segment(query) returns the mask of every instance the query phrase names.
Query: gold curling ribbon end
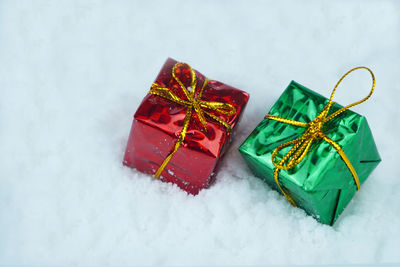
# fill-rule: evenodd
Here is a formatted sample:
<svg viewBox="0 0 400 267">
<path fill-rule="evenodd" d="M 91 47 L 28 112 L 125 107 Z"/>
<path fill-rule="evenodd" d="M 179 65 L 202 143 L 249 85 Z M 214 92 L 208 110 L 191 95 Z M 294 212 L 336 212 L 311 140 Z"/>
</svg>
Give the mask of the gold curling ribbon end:
<svg viewBox="0 0 400 267">
<path fill-rule="evenodd" d="M 231 131 L 231 128 L 229 124 L 207 110 L 211 110 L 217 113 L 230 116 L 236 113 L 235 107 L 231 104 L 219 102 L 209 102 L 201 100 L 202 92 L 210 80 L 206 78 L 197 96 L 194 95 L 197 87 L 197 79 L 195 71 L 186 63 L 177 63 L 173 66 L 172 75 L 174 79 L 178 84 L 184 94 L 186 99 L 181 98 L 175 94 L 168 88 L 162 86 L 156 83 L 153 83 L 149 92 L 150 93 L 162 97 L 187 108 L 182 129 L 174 146 L 162 163 L 156 172 L 154 176 L 158 179 L 165 168 L 175 153 L 182 144 L 185 139 L 188 127 L 191 121 L 193 113 L 196 113 L 199 120 L 204 130 L 206 130 L 207 123 L 206 116 L 219 123 L 229 131 Z M 188 90 L 176 75 L 176 68 L 181 65 L 186 65 L 191 73 L 191 86 L 192 90 Z"/>
<path fill-rule="evenodd" d="M 348 71 L 339 79 L 332 92 L 328 103 L 312 122 L 307 123 L 291 120 L 268 114 L 265 118 L 292 125 L 307 128 L 301 137 L 295 139 L 287 142 L 276 147 L 272 153 L 271 159 L 274 166 L 275 166 L 274 175 L 274 179 L 279 189 L 290 203 L 294 206 L 296 206 L 295 202 L 288 192 L 279 184 L 279 174 L 280 170 L 286 170 L 294 168 L 297 165 L 305 158 L 314 140 L 324 140 L 332 146 L 337 152 L 345 163 L 352 175 L 358 191 L 360 187 L 360 182 L 357 173 L 345 153 L 339 145 L 328 137 L 322 132 L 322 128 L 325 123 L 339 115 L 345 111 L 368 100 L 374 91 L 375 87 L 375 77 L 372 71 L 366 67 L 357 67 Z M 332 100 L 337 88 L 344 78 L 352 72 L 359 69 L 365 69 L 371 74 L 372 80 L 372 87 L 368 95 L 361 100 L 353 103 L 338 110 L 331 115 L 327 116 L 331 107 L 334 103 Z M 277 161 L 277 154 L 283 149 L 291 146 L 291 148 L 283 157 L 280 161 Z"/>
</svg>

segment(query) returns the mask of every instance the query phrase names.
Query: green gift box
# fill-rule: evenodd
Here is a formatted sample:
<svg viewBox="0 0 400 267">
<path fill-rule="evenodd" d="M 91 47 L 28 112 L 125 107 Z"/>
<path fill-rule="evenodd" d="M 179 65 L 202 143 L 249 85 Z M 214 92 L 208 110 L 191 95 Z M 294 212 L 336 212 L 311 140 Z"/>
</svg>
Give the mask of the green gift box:
<svg viewBox="0 0 400 267">
<path fill-rule="evenodd" d="M 308 128 L 301 127 L 266 118 L 254 130 L 239 148 L 240 152 L 253 173 L 272 187 L 291 197 L 295 204 L 324 224 L 332 225 L 350 201 L 357 190 L 356 179 L 335 147 L 322 138 L 314 138 L 298 164 L 292 168 L 279 170 L 277 178 L 278 182 L 274 179 L 274 172 L 276 168 L 272 161 L 272 154 L 275 149 L 290 141 L 307 135 Z M 329 139 L 334 141 L 344 152 L 354 169 L 361 185 L 381 160 L 379 155 L 370 128 L 365 117 L 347 109 L 341 113 L 323 124 L 319 130 Z M 268 116 L 274 116 L 304 123 L 311 123 L 322 112 L 330 100 L 293 81 L 292 81 L 271 109 Z M 275 157 L 281 161 L 292 147 L 288 146 L 278 150 Z M 326 115 L 327 117 L 344 107 L 333 102 Z"/>
</svg>

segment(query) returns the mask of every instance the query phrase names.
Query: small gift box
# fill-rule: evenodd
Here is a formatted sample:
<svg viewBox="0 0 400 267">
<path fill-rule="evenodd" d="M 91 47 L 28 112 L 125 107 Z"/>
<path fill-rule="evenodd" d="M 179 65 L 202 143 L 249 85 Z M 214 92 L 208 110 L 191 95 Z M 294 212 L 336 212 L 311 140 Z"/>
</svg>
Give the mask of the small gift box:
<svg viewBox="0 0 400 267">
<path fill-rule="evenodd" d="M 333 92 L 330 99 L 324 97 L 293 81 L 289 85 L 271 109 L 268 115 L 255 129 L 238 149 L 255 175 L 261 178 L 268 184 L 279 191 L 294 205 L 302 208 L 322 223 L 332 225 L 349 202 L 357 190 L 381 160 L 366 118 L 348 109 L 367 100 L 374 90 L 375 80 L 373 74 L 368 68 L 358 67 L 348 72 L 340 79 Z M 357 69 L 366 69 L 372 74 L 373 84 L 370 94 L 362 100 L 346 107 L 334 103 L 332 99 L 337 87 L 345 76 Z"/>
<path fill-rule="evenodd" d="M 249 98 L 247 93 L 217 81 L 210 80 L 186 64 L 178 62 L 172 59 L 167 59 L 149 92 L 140 105 L 135 114 L 125 154 L 123 163 L 142 172 L 152 174 L 164 181 L 173 182 L 183 189 L 192 194 L 197 194 L 199 190 L 206 188 L 212 183 L 218 164 L 230 141 L 232 132 L 237 124 Z"/>
</svg>

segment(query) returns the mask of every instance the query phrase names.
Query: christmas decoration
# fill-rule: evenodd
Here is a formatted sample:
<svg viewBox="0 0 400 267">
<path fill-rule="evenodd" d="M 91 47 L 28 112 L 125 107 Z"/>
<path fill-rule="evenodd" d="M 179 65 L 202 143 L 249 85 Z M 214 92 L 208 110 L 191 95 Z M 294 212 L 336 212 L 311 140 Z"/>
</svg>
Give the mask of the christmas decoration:
<svg viewBox="0 0 400 267">
<path fill-rule="evenodd" d="M 136 111 L 127 146 L 123 163 L 140 171 L 154 175 L 164 181 L 173 182 L 183 189 L 192 194 L 197 194 L 199 190 L 209 187 L 213 180 L 218 164 L 230 141 L 232 132 L 237 124 L 249 98 L 248 94 L 225 84 L 208 79 L 185 63 L 179 63 L 172 59 L 168 59 L 164 65 L 149 92 Z"/>
<path fill-rule="evenodd" d="M 358 67 L 347 72 L 336 85 L 329 100 L 322 96 L 293 81 L 289 85 L 265 118 L 242 144 L 239 150 L 253 172 L 271 186 L 280 192 L 294 205 L 300 207 L 323 223 L 332 225 L 349 202 L 355 193 L 380 161 L 379 155 L 366 118 L 348 109 L 365 101 L 372 95 L 375 85 L 375 79 L 371 70 L 365 67 Z M 361 100 L 345 107 L 340 106 L 332 101 L 333 97 L 338 86 L 347 75 L 356 69 L 367 69 L 372 76 L 373 85 L 369 95 Z"/>
</svg>

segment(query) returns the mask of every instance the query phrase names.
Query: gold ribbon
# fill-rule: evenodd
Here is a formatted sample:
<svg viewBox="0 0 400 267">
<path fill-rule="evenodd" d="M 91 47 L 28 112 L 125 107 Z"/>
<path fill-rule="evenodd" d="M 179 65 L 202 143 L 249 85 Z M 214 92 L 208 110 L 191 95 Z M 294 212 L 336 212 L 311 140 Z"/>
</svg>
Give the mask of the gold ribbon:
<svg viewBox="0 0 400 267">
<path fill-rule="evenodd" d="M 218 102 L 209 102 L 201 100 L 202 93 L 209 80 L 210 79 L 206 78 L 200 90 L 196 96 L 195 93 L 197 86 L 197 78 L 195 72 L 188 64 L 182 63 L 177 63 L 173 66 L 172 73 L 173 77 L 180 87 L 186 98 L 185 100 L 175 94 L 168 88 L 162 86 L 156 83 L 153 83 L 149 93 L 156 95 L 169 100 L 187 108 L 182 129 L 173 149 L 168 154 L 155 174 L 156 179 L 160 176 L 165 167 L 169 162 L 174 154 L 182 144 L 186 136 L 187 130 L 191 120 L 193 111 L 196 114 L 204 130 L 206 130 L 207 122 L 205 117 L 207 116 L 224 126 L 228 131 L 232 131 L 229 124 L 215 115 L 204 109 L 212 110 L 217 113 L 230 116 L 236 113 L 236 110 L 234 106 L 230 104 Z M 183 65 L 186 65 L 191 73 L 191 85 L 187 88 L 177 76 L 176 73 L 176 68 Z"/>
<path fill-rule="evenodd" d="M 292 140 L 280 145 L 273 151 L 271 159 L 275 167 L 274 174 L 274 179 L 280 190 L 292 205 L 296 207 L 296 204 L 292 197 L 283 188 L 280 184 L 278 179 L 280 170 L 286 170 L 294 168 L 297 165 L 305 158 L 314 140 L 324 140 L 333 147 L 334 147 L 345 163 L 352 174 L 358 190 L 360 187 L 360 182 L 356 172 L 353 166 L 342 149 L 337 143 L 326 136 L 322 129 L 324 124 L 342 113 L 348 109 L 364 102 L 369 99 L 373 92 L 375 87 L 375 77 L 372 71 L 366 67 L 356 67 L 344 74 L 337 83 L 333 90 L 328 103 L 317 116 L 313 121 L 306 123 L 287 119 L 272 115 L 267 115 L 265 118 L 296 126 L 307 128 L 301 137 Z M 372 87 L 369 94 L 363 99 L 340 109 L 328 116 L 329 111 L 334 103 L 332 100 L 338 86 L 347 75 L 358 69 L 365 69 L 372 75 Z M 283 149 L 290 146 L 293 146 L 280 161 L 276 160 L 278 153 Z"/>
</svg>

